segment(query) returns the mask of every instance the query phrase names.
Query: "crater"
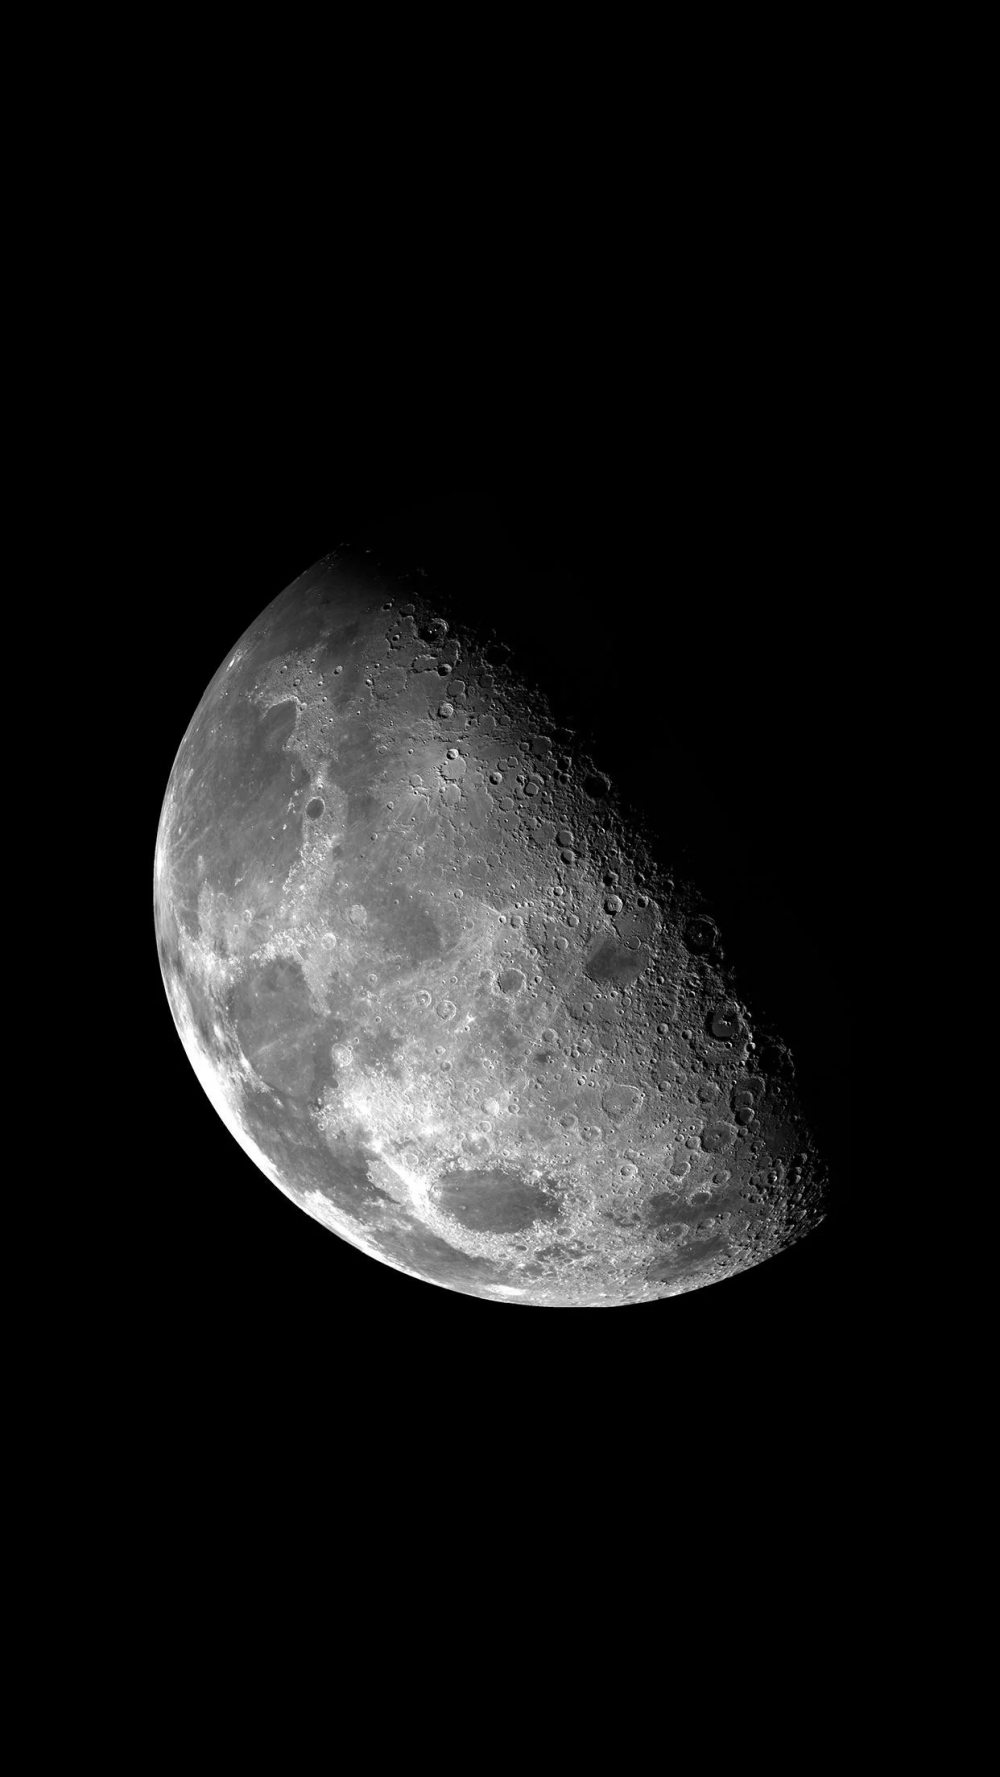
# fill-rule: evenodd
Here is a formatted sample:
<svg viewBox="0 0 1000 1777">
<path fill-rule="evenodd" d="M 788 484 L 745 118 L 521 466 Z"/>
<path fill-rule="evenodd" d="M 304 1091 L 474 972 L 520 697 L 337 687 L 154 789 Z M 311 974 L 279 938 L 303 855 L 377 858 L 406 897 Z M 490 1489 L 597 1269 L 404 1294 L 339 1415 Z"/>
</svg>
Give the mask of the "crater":
<svg viewBox="0 0 1000 1777">
<path fill-rule="evenodd" d="M 664 1257 L 653 1262 L 647 1270 L 646 1277 L 653 1282 L 670 1282 L 683 1275 L 699 1269 L 711 1259 L 726 1257 L 729 1252 L 728 1242 L 721 1235 L 708 1239 L 694 1242 L 675 1249 Z"/>
<path fill-rule="evenodd" d="M 702 1149 L 709 1153 L 719 1153 L 730 1147 L 735 1138 L 735 1132 L 730 1125 L 717 1123 L 706 1126 L 702 1131 L 700 1137 Z"/>
<path fill-rule="evenodd" d="M 687 925 L 684 935 L 688 948 L 697 952 L 707 951 L 714 947 L 718 939 L 718 931 L 713 921 L 705 916 L 696 916 Z"/>
<path fill-rule="evenodd" d="M 731 1004 L 726 1004 L 715 1009 L 710 1013 L 707 1022 L 708 1029 L 711 1035 L 721 1041 L 734 1041 L 741 1033 L 741 1021 L 738 1008 Z"/>
<path fill-rule="evenodd" d="M 537 1222 L 554 1222 L 561 1214 L 560 1201 L 541 1185 L 528 1183 L 516 1174 L 499 1171 L 456 1171 L 445 1176 L 436 1188 L 435 1195 L 442 1208 L 464 1227 L 472 1231 L 507 1233 L 524 1231 Z"/>
<path fill-rule="evenodd" d="M 521 971 L 514 969 L 500 971 L 497 977 L 497 984 L 503 993 L 517 993 L 524 987 L 526 978 Z"/>
<path fill-rule="evenodd" d="M 662 1192 L 653 1196 L 646 1205 L 645 1218 L 649 1227 L 656 1229 L 661 1229 L 672 1225 L 683 1226 L 692 1219 L 689 1211 L 685 1213 L 686 1206 L 670 1193 Z"/>
<path fill-rule="evenodd" d="M 618 1120 L 637 1110 L 643 1102 L 643 1093 L 630 1085 L 616 1084 L 604 1091 L 602 1098 L 602 1104 L 607 1115 L 613 1119 Z"/>
<path fill-rule="evenodd" d="M 649 959 L 648 952 L 629 948 L 614 938 L 605 938 L 600 942 L 587 961 L 585 972 L 592 981 L 599 983 L 628 984 L 635 980 L 645 967 Z"/>
</svg>

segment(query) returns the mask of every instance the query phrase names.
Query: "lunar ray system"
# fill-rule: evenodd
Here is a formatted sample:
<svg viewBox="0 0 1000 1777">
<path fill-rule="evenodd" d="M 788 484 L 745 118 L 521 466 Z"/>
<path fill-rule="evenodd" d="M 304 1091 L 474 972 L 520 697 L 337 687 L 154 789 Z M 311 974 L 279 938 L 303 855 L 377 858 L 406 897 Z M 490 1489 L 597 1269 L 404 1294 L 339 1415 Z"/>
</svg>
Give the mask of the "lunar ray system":
<svg viewBox="0 0 1000 1777">
<path fill-rule="evenodd" d="M 182 739 L 163 799 L 154 862 L 155 927 L 168 1002 L 190 1062 L 223 1121 L 259 1169 L 292 1201 L 361 1252 L 415 1278 L 475 1297 L 515 1305 L 611 1307 L 683 1294 L 749 1268 L 792 1244 L 824 1218 L 825 1170 L 798 1103 L 793 1060 L 775 1032 L 757 1027 L 722 951 L 722 933 L 696 885 L 668 868 L 608 776 L 515 669 L 508 645 L 433 607 L 419 587 L 345 547 L 327 556 L 280 594 L 247 630 L 212 679 Z"/>
</svg>

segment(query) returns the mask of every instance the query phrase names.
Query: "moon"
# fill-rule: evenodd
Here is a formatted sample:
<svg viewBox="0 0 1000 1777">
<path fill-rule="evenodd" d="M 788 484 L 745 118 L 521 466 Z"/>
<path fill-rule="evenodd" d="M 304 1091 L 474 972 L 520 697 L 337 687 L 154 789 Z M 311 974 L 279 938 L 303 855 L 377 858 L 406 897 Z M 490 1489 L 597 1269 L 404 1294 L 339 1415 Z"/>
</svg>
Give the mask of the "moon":
<svg viewBox="0 0 1000 1777">
<path fill-rule="evenodd" d="M 420 578 L 389 571 L 347 546 L 326 556 L 277 597 L 234 645 L 207 688 L 181 741 L 162 802 L 154 865 L 154 917 L 170 1012 L 196 1075 L 232 1135 L 271 1184 L 324 1226 L 374 1260 L 436 1286 L 495 1302 L 544 1307 L 620 1306 L 680 1295 L 751 1268 L 804 1236 L 825 1217 L 827 1172 L 796 1095 L 794 1063 L 778 1032 L 758 1028 L 725 959 L 722 933 L 694 883 L 668 868 L 636 816 L 546 695 L 518 677 L 507 642 L 435 607 Z"/>
</svg>

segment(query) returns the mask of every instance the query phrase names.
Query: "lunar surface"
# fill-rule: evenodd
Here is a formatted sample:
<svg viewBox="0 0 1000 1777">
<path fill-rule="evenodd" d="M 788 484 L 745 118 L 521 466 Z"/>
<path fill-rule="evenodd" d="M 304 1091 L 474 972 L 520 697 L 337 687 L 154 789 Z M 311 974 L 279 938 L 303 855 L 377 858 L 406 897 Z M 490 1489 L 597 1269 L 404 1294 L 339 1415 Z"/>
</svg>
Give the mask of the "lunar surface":
<svg viewBox="0 0 1000 1777">
<path fill-rule="evenodd" d="M 797 1103 L 793 1061 L 774 1032 L 756 1028 L 723 956 L 722 935 L 694 885 L 672 874 L 573 733 L 511 669 L 503 635 L 468 629 L 420 597 L 420 578 L 400 579 L 346 548 L 326 557 L 277 597 L 235 645 L 205 692 L 180 745 L 163 802 L 155 854 L 155 923 L 164 982 L 176 1026 L 195 1072 L 230 1132 L 269 1180 L 312 1217 L 372 1258 L 431 1284 L 500 1303 L 548 1306 L 617 1306 L 679 1295 L 746 1269 L 793 1243 L 823 1218 L 824 1169 Z"/>
</svg>

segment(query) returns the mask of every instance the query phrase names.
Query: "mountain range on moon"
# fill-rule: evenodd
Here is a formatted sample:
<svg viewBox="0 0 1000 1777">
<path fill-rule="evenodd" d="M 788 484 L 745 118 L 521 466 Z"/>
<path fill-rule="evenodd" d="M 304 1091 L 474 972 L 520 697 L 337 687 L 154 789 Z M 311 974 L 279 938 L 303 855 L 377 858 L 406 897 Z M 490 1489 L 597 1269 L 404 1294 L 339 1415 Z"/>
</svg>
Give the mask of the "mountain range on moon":
<svg viewBox="0 0 1000 1777">
<path fill-rule="evenodd" d="M 184 734 L 165 794 L 157 837 L 154 900 L 161 965 L 173 1017 L 196 1074 L 236 1140 L 280 1191 L 363 1253 L 412 1276 L 472 1296 L 515 1305 L 619 1306 L 681 1294 L 740 1272 L 792 1244 L 824 1218 L 826 1168 L 800 1103 L 793 1055 L 742 994 L 716 911 L 652 835 L 553 694 L 526 681 L 500 621 L 445 609 L 427 581 L 349 546 L 332 552 L 273 601 L 226 655 Z"/>
</svg>

